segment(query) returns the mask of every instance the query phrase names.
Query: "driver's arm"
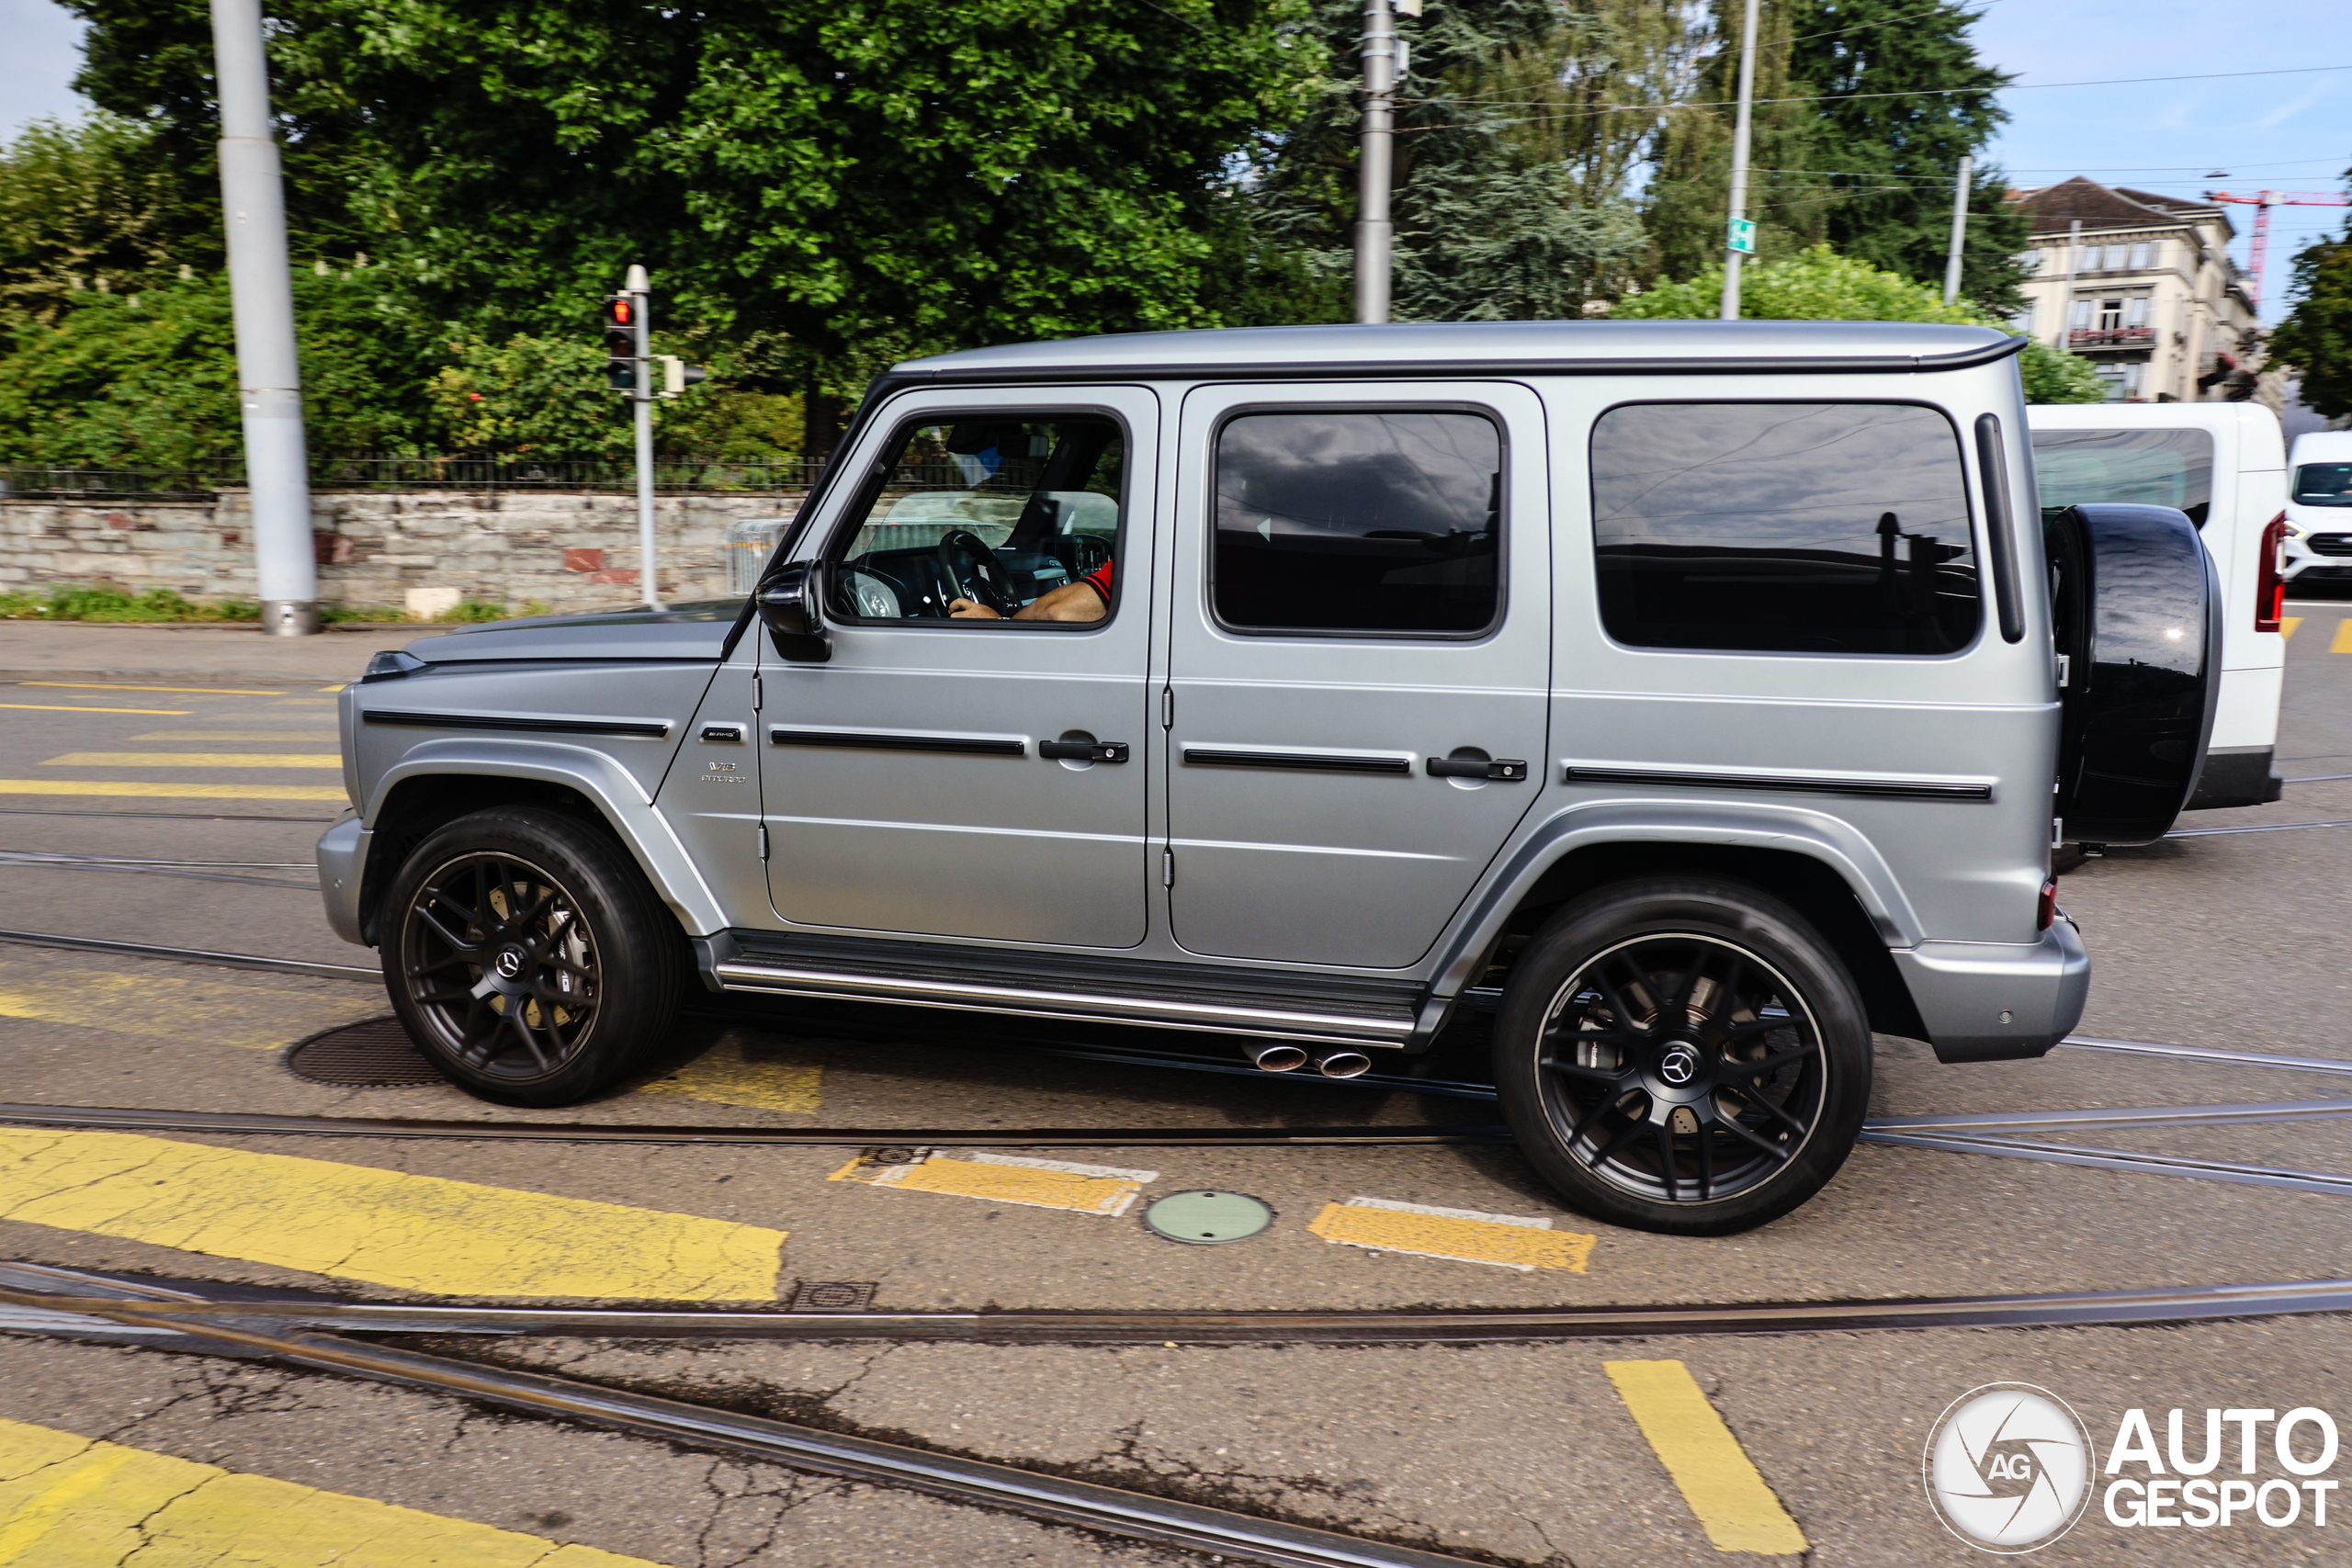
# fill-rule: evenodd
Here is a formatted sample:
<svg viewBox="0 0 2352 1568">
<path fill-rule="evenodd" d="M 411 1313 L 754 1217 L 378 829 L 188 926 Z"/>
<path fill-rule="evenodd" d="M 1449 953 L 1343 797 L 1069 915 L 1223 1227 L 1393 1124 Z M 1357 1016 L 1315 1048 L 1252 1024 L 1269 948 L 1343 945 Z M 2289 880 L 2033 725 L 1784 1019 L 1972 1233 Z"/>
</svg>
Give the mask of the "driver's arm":
<svg viewBox="0 0 2352 1568">
<path fill-rule="evenodd" d="M 1058 586 L 1017 611 L 1012 619 L 1036 621 L 1089 622 L 1101 619 L 1105 610 L 1103 600 L 1096 589 L 1081 580 Z M 948 605 L 951 618 L 1002 619 L 995 611 L 968 599 L 957 598 Z"/>
</svg>

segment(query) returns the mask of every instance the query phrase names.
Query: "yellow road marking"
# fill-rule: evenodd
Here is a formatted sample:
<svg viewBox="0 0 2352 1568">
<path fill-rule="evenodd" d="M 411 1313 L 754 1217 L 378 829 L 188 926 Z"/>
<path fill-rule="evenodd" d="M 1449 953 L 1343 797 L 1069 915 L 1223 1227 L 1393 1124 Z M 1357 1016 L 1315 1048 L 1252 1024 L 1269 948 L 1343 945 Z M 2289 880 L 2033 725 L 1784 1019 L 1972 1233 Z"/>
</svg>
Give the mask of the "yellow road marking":
<svg viewBox="0 0 2352 1568">
<path fill-rule="evenodd" d="M 737 1033 L 729 1030 L 710 1050 L 674 1072 L 639 1086 L 639 1092 L 659 1095 L 676 1095 L 708 1102 L 804 1115 L 814 1115 L 820 1108 L 821 1065 L 796 1052 L 752 1054 Z"/>
<path fill-rule="evenodd" d="M 136 1035 L 254 1049 L 277 1049 L 321 1030 L 383 1013 L 382 998 L 370 993 L 328 995 L 263 987 L 174 976 L 59 969 L 13 958 L 0 962 L 0 1017 L 52 1022 Z"/>
<path fill-rule="evenodd" d="M 0 1129 L 0 1218 L 435 1294 L 684 1300 L 773 1300 L 786 1233 L 763 1227 L 359 1166 L 112 1133 Z"/>
<path fill-rule="evenodd" d="M 267 753 L 254 754 L 208 752 L 177 753 L 82 751 L 71 752 L 45 760 L 40 765 L 51 766 L 123 768 L 217 768 L 310 769 L 340 768 L 343 761 L 339 753 Z"/>
<path fill-rule="evenodd" d="M 1634 1420 L 1717 1550 L 1791 1556 L 1810 1550 L 1804 1534 L 1769 1486 L 1684 1365 L 1679 1360 L 1606 1361 L 1604 1366 Z"/>
<path fill-rule="evenodd" d="M 858 1182 L 871 1186 L 947 1194 L 1000 1202 L 1113 1216 L 1126 1213 L 1144 1186 L 1158 1179 L 1159 1173 L 1001 1155 L 989 1151 L 976 1151 L 956 1159 L 924 1153 L 907 1164 L 882 1167 L 854 1158 L 828 1179 Z"/>
<path fill-rule="evenodd" d="M 1329 1241 L 1378 1250 L 1500 1266 L 1528 1272 L 1539 1268 L 1585 1272 L 1597 1235 L 1552 1230 L 1550 1219 L 1503 1215 L 1426 1206 L 1359 1196 L 1342 1203 L 1328 1203 L 1307 1228 Z"/>
<path fill-rule="evenodd" d="M 427 1563 L 467 1568 L 657 1568 L 646 1561 L 347 1495 L 334 1493 L 24 1423 L 0 1424 L 0 1564 L 41 1564 L 45 1568 L 117 1568 L 121 1563 L 238 1564 L 242 1568 L 410 1568 Z"/>
<path fill-rule="evenodd" d="M 2280 623 L 2282 639 L 2290 639 L 2305 617 L 2299 616 L 2282 616 Z"/>
<path fill-rule="evenodd" d="M 254 689 L 188 688 L 157 685 L 70 682 L 35 681 L 18 681 L 16 684 L 28 687 L 184 693 L 191 694 L 244 694 L 281 696 L 286 694 L 276 690 Z"/>
<path fill-rule="evenodd" d="M 2329 651 L 2335 653 L 2352 653 L 2352 617 L 2339 621 Z"/>
<path fill-rule="evenodd" d="M 130 737 L 135 740 L 164 740 L 179 741 L 200 740 L 253 742 L 259 741 L 319 742 L 335 739 L 338 732 L 329 729 L 299 731 L 277 730 L 164 730 L 145 732 Z"/>
<path fill-rule="evenodd" d="M 216 784 L 106 781 L 0 779 L 0 795 L 76 795 L 141 798 L 187 798 L 268 800 L 346 801 L 346 793 L 341 786 L 259 784 Z"/>
<path fill-rule="evenodd" d="M 188 716 L 194 710 L 157 710 L 79 705 L 43 705 L 0 703 L 0 708 L 31 711 L 59 711 L 176 716 Z"/>
</svg>

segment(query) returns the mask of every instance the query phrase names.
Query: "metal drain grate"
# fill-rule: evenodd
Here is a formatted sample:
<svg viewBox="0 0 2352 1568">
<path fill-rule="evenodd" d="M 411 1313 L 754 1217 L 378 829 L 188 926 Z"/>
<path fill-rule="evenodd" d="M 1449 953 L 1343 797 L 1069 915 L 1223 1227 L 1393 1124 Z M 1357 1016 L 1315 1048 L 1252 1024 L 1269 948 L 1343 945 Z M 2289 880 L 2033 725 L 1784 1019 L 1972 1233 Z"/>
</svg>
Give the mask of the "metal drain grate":
<svg viewBox="0 0 2352 1568">
<path fill-rule="evenodd" d="M 447 1080 L 413 1043 L 396 1019 L 383 1018 L 329 1031 L 298 1043 L 288 1051 L 284 1063 L 294 1076 L 311 1082 L 344 1087 L 409 1087 L 442 1084 Z"/>
<path fill-rule="evenodd" d="M 817 1313 L 829 1312 L 859 1313 L 870 1311 L 877 1282 L 852 1282 L 815 1281 L 799 1283 L 789 1303 L 789 1310 L 796 1313 Z"/>
</svg>

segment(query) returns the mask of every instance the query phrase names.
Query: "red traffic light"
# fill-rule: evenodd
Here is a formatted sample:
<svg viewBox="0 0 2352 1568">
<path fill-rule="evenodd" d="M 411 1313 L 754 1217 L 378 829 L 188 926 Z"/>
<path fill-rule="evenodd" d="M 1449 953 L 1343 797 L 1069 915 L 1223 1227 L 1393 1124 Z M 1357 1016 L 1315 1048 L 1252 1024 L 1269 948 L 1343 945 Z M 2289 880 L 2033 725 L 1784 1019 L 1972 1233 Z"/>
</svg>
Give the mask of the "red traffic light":
<svg viewBox="0 0 2352 1568">
<path fill-rule="evenodd" d="M 633 328 L 636 321 L 634 301 L 629 296 L 617 296 L 607 299 L 605 314 L 607 325 L 615 327 Z"/>
</svg>

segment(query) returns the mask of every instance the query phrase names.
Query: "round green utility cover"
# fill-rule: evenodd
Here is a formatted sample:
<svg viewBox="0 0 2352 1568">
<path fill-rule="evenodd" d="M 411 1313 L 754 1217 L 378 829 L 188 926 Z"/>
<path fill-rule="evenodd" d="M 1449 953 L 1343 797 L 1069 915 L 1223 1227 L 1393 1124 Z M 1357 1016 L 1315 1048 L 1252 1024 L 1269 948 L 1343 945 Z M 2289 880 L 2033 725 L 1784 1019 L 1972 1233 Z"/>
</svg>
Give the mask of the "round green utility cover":
<svg viewBox="0 0 2352 1568">
<path fill-rule="evenodd" d="M 1170 1240 L 1193 1245 L 1212 1245 L 1243 1240 L 1258 1235 L 1269 1227 L 1275 1214 L 1271 1206 L 1257 1198 L 1236 1192 L 1211 1190 L 1188 1190 L 1166 1196 L 1150 1204 L 1142 1216 L 1145 1225 L 1156 1234 Z"/>
</svg>

